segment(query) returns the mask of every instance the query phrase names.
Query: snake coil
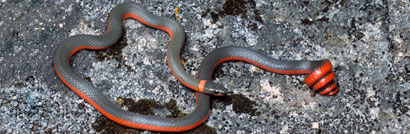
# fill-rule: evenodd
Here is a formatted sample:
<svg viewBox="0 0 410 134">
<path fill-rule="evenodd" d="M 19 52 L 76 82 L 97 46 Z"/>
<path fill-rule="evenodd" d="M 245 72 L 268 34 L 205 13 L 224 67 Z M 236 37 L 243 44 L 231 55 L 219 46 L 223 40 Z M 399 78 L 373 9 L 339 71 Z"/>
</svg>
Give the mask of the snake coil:
<svg viewBox="0 0 410 134">
<path fill-rule="evenodd" d="M 321 95 L 325 95 L 330 96 L 335 94 L 338 92 L 338 88 L 336 88 L 337 84 L 338 83 L 333 80 L 335 78 L 335 74 L 332 70 L 332 63 L 328 60 L 324 60 L 323 63 L 318 68 L 314 69 L 313 70 L 305 79 L 304 82 L 310 87 L 311 87 L 317 92 Z"/>
</svg>

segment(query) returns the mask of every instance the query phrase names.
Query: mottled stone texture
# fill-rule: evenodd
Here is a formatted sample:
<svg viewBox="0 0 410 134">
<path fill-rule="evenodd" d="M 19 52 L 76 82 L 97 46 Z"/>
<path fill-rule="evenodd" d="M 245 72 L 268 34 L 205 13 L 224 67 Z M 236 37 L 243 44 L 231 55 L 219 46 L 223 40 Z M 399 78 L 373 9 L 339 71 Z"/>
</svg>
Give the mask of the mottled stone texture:
<svg viewBox="0 0 410 134">
<path fill-rule="evenodd" d="M 398 0 L 377 0 L 373 1 L 355 0 L 348 1 L 340 0 L 293 1 L 281 0 L 194 0 L 190 1 L 172 0 L 142 0 L 137 2 L 155 14 L 176 19 L 183 25 L 186 35 L 186 42 L 181 55 L 184 66 L 193 76 L 197 74 L 202 59 L 213 50 L 223 46 L 243 46 L 258 50 L 281 60 L 320 59 L 330 59 L 334 65 L 340 90 L 336 96 L 328 97 L 315 94 L 302 82 L 305 76 L 301 75 L 286 76 L 271 73 L 241 62 L 233 62 L 222 64 L 215 73 L 216 81 L 235 93 L 232 97 L 214 97 L 211 114 L 206 123 L 210 130 L 199 130 L 211 133 L 247 133 L 410 133 L 410 2 Z M 93 1 L 87 0 L 0 0 L 0 133 L 110 133 L 135 132 L 128 128 L 106 130 L 98 124 L 110 124 L 110 122 L 100 122 L 101 114 L 64 85 L 57 77 L 52 66 L 54 48 L 67 37 L 78 34 L 103 34 L 107 25 L 107 18 L 111 8 L 125 0 L 112 1 L 108 0 Z M 147 99 L 163 104 L 175 99 L 177 108 L 185 113 L 191 112 L 195 105 L 193 92 L 181 84 L 171 73 L 166 63 L 165 54 L 169 36 L 165 32 L 153 29 L 132 20 L 126 20 L 123 39 L 114 47 L 103 51 L 81 51 L 74 55 L 71 62 L 75 70 L 116 101 L 126 98 L 134 100 Z M 155 114 L 166 117 L 174 109 L 157 109 L 153 107 Z"/>
</svg>

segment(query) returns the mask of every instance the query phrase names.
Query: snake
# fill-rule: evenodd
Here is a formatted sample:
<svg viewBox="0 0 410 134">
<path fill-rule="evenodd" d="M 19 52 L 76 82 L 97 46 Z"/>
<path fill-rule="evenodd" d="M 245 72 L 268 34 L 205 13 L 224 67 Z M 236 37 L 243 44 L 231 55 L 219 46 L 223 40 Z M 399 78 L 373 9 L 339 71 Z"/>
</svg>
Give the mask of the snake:
<svg viewBox="0 0 410 134">
<path fill-rule="evenodd" d="M 208 118 L 210 109 L 210 97 L 202 93 L 196 92 L 196 108 L 189 114 L 179 118 L 169 118 L 144 115 L 123 110 L 118 103 L 113 102 L 109 97 L 105 95 L 88 81 L 83 78 L 72 69 L 70 61 L 71 57 L 77 52 L 84 49 L 93 50 L 100 50 L 105 49 L 115 44 L 120 38 L 123 32 L 123 28 L 122 24 L 125 19 L 134 19 L 150 27 L 165 31 L 170 35 L 170 39 L 167 50 L 167 58 L 168 64 L 171 68 L 172 72 L 176 75 L 179 80 L 186 81 L 189 74 L 185 71 L 180 61 L 179 53 L 184 41 L 185 35 L 181 25 L 176 21 L 170 18 L 157 16 L 149 12 L 137 3 L 131 2 L 127 2 L 118 5 L 112 9 L 108 19 L 108 24 L 106 32 L 102 35 L 92 35 L 80 34 L 69 37 L 60 43 L 55 50 L 53 61 L 55 71 L 58 77 L 63 83 L 107 118 L 121 125 L 133 128 L 147 130 L 165 132 L 180 132 L 190 130 L 202 124 Z"/>
<path fill-rule="evenodd" d="M 283 61 L 272 58 L 254 50 L 248 48 L 238 47 L 225 47 L 219 48 L 211 52 L 204 60 L 201 64 L 198 78 L 195 78 L 186 71 L 182 65 L 180 55 L 184 42 L 185 34 L 180 23 L 170 18 L 158 16 L 151 13 L 138 4 L 133 2 L 127 2 L 118 5 L 113 8 L 108 18 L 108 24 L 106 32 L 102 35 L 94 35 L 80 34 L 69 37 L 59 44 L 55 50 L 53 61 L 53 65 L 58 78 L 69 88 L 107 118 L 119 124 L 132 128 L 155 131 L 166 132 L 181 132 L 190 130 L 197 127 L 206 121 L 210 112 L 210 99 L 209 95 L 221 96 L 226 95 L 228 91 L 222 86 L 212 81 L 212 75 L 216 67 L 223 62 L 238 60 L 253 64 L 263 69 L 280 74 L 308 74 L 305 80 L 306 84 L 322 95 L 333 95 L 337 93 L 336 82 L 333 81 L 335 75 L 332 71 L 332 65 L 329 60 L 307 61 L 308 60 L 294 61 Z M 195 110 L 185 116 L 178 118 L 168 118 L 144 115 L 123 110 L 120 106 L 105 95 L 88 81 L 75 72 L 71 66 L 71 57 L 77 52 L 84 49 L 91 50 L 102 50 L 112 46 L 119 40 L 124 30 L 122 24 L 125 19 L 134 19 L 150 27 L 168 32 L 170 39 L 166 54 L 168 66 L 175 77 L 185 86 L 195 91 L 196 103 Z"/>
</svg>

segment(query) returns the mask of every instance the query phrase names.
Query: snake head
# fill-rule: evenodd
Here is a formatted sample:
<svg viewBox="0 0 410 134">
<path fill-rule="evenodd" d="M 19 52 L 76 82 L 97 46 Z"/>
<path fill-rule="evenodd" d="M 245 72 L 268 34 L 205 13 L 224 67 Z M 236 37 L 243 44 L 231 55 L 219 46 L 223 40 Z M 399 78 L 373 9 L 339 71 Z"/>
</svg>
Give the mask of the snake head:
<svg viewBox="0 0 410 134">
<path fill-rule="evenodd" d="M 203 91 L 204 93 L 216 96 L 224 96 L 228 94 L 230 94 L 230 92 L 228 92 L 226 88 L 225 88 L 219 84 L 217 84 L 211 81 L 209 81 L 205 83 L 204 89 Z"/>
</svg>

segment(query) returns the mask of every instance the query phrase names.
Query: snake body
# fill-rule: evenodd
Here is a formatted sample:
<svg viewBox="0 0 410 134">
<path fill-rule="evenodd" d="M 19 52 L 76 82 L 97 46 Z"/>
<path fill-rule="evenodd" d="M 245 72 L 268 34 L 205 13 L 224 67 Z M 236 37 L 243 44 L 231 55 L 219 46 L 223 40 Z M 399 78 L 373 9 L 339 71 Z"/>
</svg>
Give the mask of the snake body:
<svg viewBox="0 0 410 134">
<path fill-rule="evenodd" d="M 109 98 L 96 88 L 88 81 L 82 78 L 81 76 L 74 72 L 70 64 L 70 60 L 73 54 L 80 50 L 85 49 L 98 50 L 105 49 L 116 43 L 119 39 L 123 31 L 122 22 L 126 19 L 131 18 L 151 27 L 166 31 L 170 35 L 171 39 L 167 52 L 168 63 L 174 73 L 181 74 L 179 79 L 185 80 L 188 74 L 181 65 L 179 56 L 180 50 L 184 41 L 184 31 L 179 23 L 169 18 L 157 16 L 149 12 L 139 5 L 132 2 L 127 2 L 116 6 L 110 13 L 108 22 L 107 31 L 102 35 L 97 36 L 93 35 L 77 35 L 70 37 L 65 40 L 56 48 L 54 58 L 54 67 L 58 76 L 63 82 L 67 86 L 101 113 L 108 118 L 122 125 L 133 128 L 156 131 L 177 132 L 189 130 L 198 126 L 206 120 L 209 114 L 210 104 L 209 96 L 201 93 L 197 93 L 197 103 L 196 108 L 192 113 L 180 118 L 164 118 L 160 117 L 143 115 L 123 110 L 119 105 L 112 102 Z"/>
<path fill-rule="evenodd" d="M 226 89 L 218 84 L 212 82 L 211 77 L 216 66 L 223 62 L 235 60 L 238 60 L 250 63 L 269 71 L 281 74 L 309 74 L 304 82 L 323 95 L 332 95 L 337 93 L 336 82 L 333 81 L 334 75 L 332 71 L 332 65 L 329 60 L 309 61 L 280 61 L 248 48 L 236 47 L 224 47 L 217 49 L 209 54 L 202 63 L 199 75 L 199 79 L 193 78 L 190 74 L 186 72 L 181 63 L 180 54 L 185 37 L 182 27 L 178 22 L 169 18 L 157 16 L 149 12 L 139 5 L 132 2 L 127 2 L 118 5 L 112 10 L 109 16 L 107 30 L 103 35 L 78 35 L 72 36 L 66 39 L 56 48 L 53 61 L 56 73 L 63 83 L 105 116 L 111 120 L 125 126 L 133 128 L 156 131 L 173 132 L 178 132 L 190 130 L 200 125 L 208 118 L 210 109 L 210 97 L 205 94 L 218 95 L 225 95 Z M 192 113 L 180 118 L 165 118 L 153 116 L 142 115 L 124 110 L 117 104 L 112 101 L 99 90 L 95 88 L 92 84 L 73 71 L 70 62 L 71 57 L 81 49 L 98 50 L 106 49 L 116 43 L 120 38 L 123 31 L 122 24 L 124 20 L 129 18 L 134 19 L 148 26 L 165 31 L 169 34 L 171 39 L 167 49 L 167 62 L 172 72 L 182 84 L 196 91 L 196 108 Z"/>
</svg>

